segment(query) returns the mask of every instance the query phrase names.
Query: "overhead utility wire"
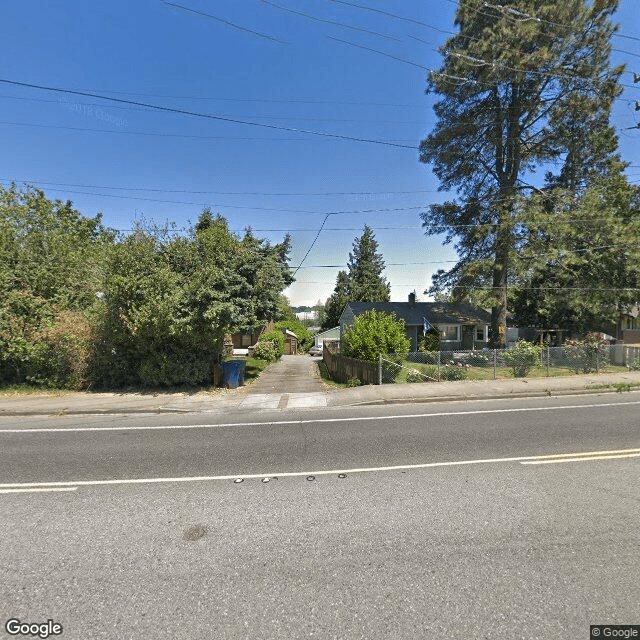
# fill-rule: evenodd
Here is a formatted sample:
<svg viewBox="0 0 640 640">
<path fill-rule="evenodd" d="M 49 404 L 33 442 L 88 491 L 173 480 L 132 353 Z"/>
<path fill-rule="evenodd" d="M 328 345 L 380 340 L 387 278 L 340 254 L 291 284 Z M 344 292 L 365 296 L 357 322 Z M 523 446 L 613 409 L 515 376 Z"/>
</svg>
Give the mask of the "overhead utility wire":
<svg viewBox="0 0 640 640">
<path fill-rule="evenodd" d="M 382 120 L 376 120 L 368 121 L 360 119 L 308 118 L 292 115 L 288 116 L 253 116 L 251 117 L 291 120 L 319 121 L 334 122 L 357 122 L 371 124 L 387 123 L 394 124 L 424 124 L 416 122 L 409 123 L 405 120 L 400 121 Z M 0 94 L 0 99 L 7 99 L 40 102 L 51 104 L 57 104 L 63 106 L 73 106 L 78 105 L 103 107 L 102 103 L 80 102 L 62 102 L 59 100 L 51 100 L 29 96 L 20 96 Z M 326 104 L 351 104 L 355 106 L 377 106 L 400 107 L 425 109 L 428 105 L 402 105 L 387 103 L 370 103 L 366 102 L 358 103 L 353 103 L 333 102 L 327 101 Z M 133 106 L 125 106 L 113 105 L 112 108 L 117 109 L 144 112 L 154 111 L 152 108 L 137 108 Z M 16 123 L 6 122 L 3 124 L 14 124 L 18 126 L 27 126 L 56 127 L 56 125 L 50 125 L 26 123 Z M 638 104 L 636 100 L 619 97 L 617 101 L 635 105 Z M 498 107 L 485 107 L 483 111 L 493 111 L 499 109 Z M 116 93 L 127 95 L 146 95 L 126 92 L 120 92 L 116 91 Z M 216 136 L 185 136 L 192 137 L 215 138 Z M 477 121 L 461 121 L 462 123 L 475 124 Z M 222 117 L 235 117 L 228 114 L 222 114 Z M 440 75 L 446 75 L 430 69 L 429 70 Z M 469 83 L 469 80 L 464 78 L 459 78 L 464 81 Z M 261 138 L 243 138 L 248 140 L 259 139 Z M 90 93 L 91 96 L 98 97 L 96 93 Z M 384 55 L 388 55 L 383 52 L 378 52 Z M 223 135 L 218 137 L 226 139 Z M 79 130 L 86 130 L 81 128 L 76 128 Z M 349 41 L 342 41 L 350 44 Z M 123 131 L 117 133 L 127 133 Z M 152 135 L 162 135 L 158 133 Z M 627 86 L 631 87 L 631 85 L 622 85 Z"/>
<path fill-rule="evenodd" d="M 160 111 L 198 117 L 207 119 L 270 129 L 287 131 L 295 133 L 300 133 L 342 140 L 417 150 L 417 145 L 407 145 L 386 141 L 377 140 L 297 128 L 257 122 L 191 111 L 129 100 L 67 89 L 46 86 L 0 78 L 0 82 L 12 85 L 60 93 L 103 99 L 108 101 L 144 107 Z"/>
<path fill-rule="evenodd" d="M 429 67 L 401 58 L 385 52 L 362 45 L 358 44 L 345 40 L 331 36 L 325 36 L 329 39 L 336 41 L 341 42 L 348 45 L 359 48 L 379 54 L 384 56 L 419 68 L 424 70 L 431 71 Z"/>
<path fill-rule="evenodd" d="M 68 187 L 75 187 L 95 189 L 110 189 L 128 191 L 142 191 L 168 193 L 209 194 L 222 195 L 243 195 L 266 196 L 331 196 L 354 195 L 383 195 L 391 193 L 400 194 L 438 193 L 438 190 L 388 191 L 376 192 L 364 191 L 342 192 L 259 192 L 235 191 L 195 190 L 158 188 L 136 187 L 105 185 L 96 185 L 76 183 L 49 182 L 31 179 L 0 178 L 0 182 L 9 182 L 34 183 L 45 185 L 54 185 Z"/>
<path fill-rule="evenodd" d="M 268 5 L 277 9 L 283 11 L 309 19 L 309 20 L 332 25 L 342 28 L 377 36 L 390 40 L 401 42 L 399 38 L 373 31 L 360 27 L 356 27 L 336 21 L 325 19 L 298 11 L 289 7 L 277 4 L 268 0 L 259 0 L 264 4 Z"/>
<path fill-rule="evenodd" d="M 358 48 L 363 49 L 430 72 L 432 74 L 451 79 L 460 84 L 468 83 L 483 86 L 492 87 L 496 83 L 488 80 L 483 81 L 470 78 L 449 75 L 428 67 L 383 51 L 331 36 L 325 36 L 329 39 L 333 40 Z M 569 73 L 558 73 L 539 71 L 532 69 L 519 69 L 494 61 L 487 61 L 464 55 L 454 51 L 449 54 L 461 58 L 465 58 L 472 62 L 476 63 L 475 66 L 492 66 L 514 71 L 535 74 L 542 76 L 552 77 L 562 76 L 570 78 L 574 76 Z M 619 86 L 630 88 L 637 88 L 633 86 L 623 83 L 618 83 Z M 431 49 L 436 52 L 441 53 L 436 49 Z M 625 101 L 632 102 L 630 99 Z"/>
<path fill-rule="evenodd" d="M 226 20 L 217 16 L 200 11 L 178 4 L 164 0 L 160 0 L 166 5 L 170 6 L 189 12 L 212 19 L 228 26 L 257 36 L 280 44 L 290 44 L 272 36 L 258 32 Z"/>
<path fill-rule="evenodd" d="M 275 207 L 256 207 L 240 205 L 229 205 L 222 203 L 199 202 L 168 200 L 116 194 L 90 193 L 88 192 L 54 188 L 52 190 L 81 195 L 155 202 L 170 204 L 181 204 L 201 206 L 209 206 L 233 209 L 241 209 L 261 211 L 273 211 L 297 213 L 315 215 L 325 215 L 327 211 L 318 211 L 290 209 Z M 420 209 L 425 210 L 431 205 L 423 204 L 414 206 L 372 209 L 348 210 L 339 210 L 330 212 L 331 214 L 400 212 L 413 212 Z M 503 225 L 514 226 L 525 224 L 531 224 L 539 226 L 546 224 L 541 222 L 515 219 L 504 223 L 479 223 L 463 225 L 447 225 L 458 227 L 479 227 L 483 226 L 498 227 Z M 260 195 L 271 196 L 288 194 L 259 193 L 213 192 L 183 191 L 187 193 L 192 193 L 196 195 L 208 193 L 222 195 Z M 564 222 L 573 222 L 605 221 L 609 219 L 575 219 Z M 359 192 L 331 193 L 317 195 L 359 195 Z M 512 198 L 500 198 L 492 201 L 492 205 L 505 201 L 510 202 Z M 17 180 L 6 178 L 0 178 L 0 182 L 10 184 Z M 172 190 L 156 190 L 160 192 L 166 191 L 171 194 Z M 607 191 L 604 187 L 594 191 Z M 101 188 L 108 188 L 117 189 L 119 188 L 106 186 Z M 314 195 L 316 194 L 290 194 L 294 195 Z M 59 183 L 40 183 L 54 185 Z M 409 194 L 414 192 L 396 192 Z M 555 197 L 551 193 L 549 197 Z"/>
<path fill-rule="evenodd" d="M 453 34 L 454 32 L 442 29 L 416 19 L 402 16 L 380 9 L 358 4 L 344 0 L 328 0 L 334 3 L 353 7 L 387 16 L 402 21 L 426 27 L 437 32 L 448 34 Z"/>
<path fill-rule="evenodd" d="M 457 36 L 462 34 L 452 31 L 439 28 L 420 20 L 396 14 L 379 9 L 358 4 L 344 0 L 329 0 L 327 1 L 353 7 L 363 10 L 378 13 L 400 21 L 418 25 L 444 34 Z M 640 54 L 618 49 L 614 49 L 615 51 L 628 54 L 633 56 L 640 57 Z M 479 39 L 464 34 L 464 38 L 475 41 L 479 41 Z M 450 2 L 457 5 L 457 0 L 447 0 Z M 623 36 L 632 39 L 637 39 L 630 36 Z M 612 35 L 622 37 L 621 34 L 614 34 Z M 505 49 L 512 51 L 511 49 Z"/>
<path fill-rule="evenodd" d="M 325 224 L 330 216 L 336 214 L 328 213 L 325 216 L 323 221 L 315 237 L 304 256 L 300 263 L 295 270 L 292 275 L 293 278 L 302 266 L 312 249 L 319 237 L 322 231 Z"/>
</svg>

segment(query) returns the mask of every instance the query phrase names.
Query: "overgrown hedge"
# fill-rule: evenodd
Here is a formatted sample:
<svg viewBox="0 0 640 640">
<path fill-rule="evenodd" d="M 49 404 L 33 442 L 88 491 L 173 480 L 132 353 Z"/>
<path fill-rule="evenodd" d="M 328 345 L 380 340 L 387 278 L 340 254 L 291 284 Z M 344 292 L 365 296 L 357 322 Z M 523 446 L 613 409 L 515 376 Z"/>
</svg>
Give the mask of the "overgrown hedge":
<svg viewBox="0 0 640 640">
<path fill-rule="evenodd" d="M 153 387 L 210 384 L 215 365 L 221 361 L 224 334 L 248 329 L 276 315 L 282 291 L 293 281 L 287 265 L 289 238 L 276 246 L 247 233 L 241 238 L 230 232 L 226 220 L 205 210 L 189 233 L 181 237 L 141 222 L 126 238 L 101 226 L 100 216 L 86 218 L 68 203 L 48 200 L 40 190 L 0 187 L 0 384 L 29 383 L 46 387 L 91 388 Z M 274 336 L 280 355 L 284 350 L 284 338 L 279 330 Z"/>
</svg>

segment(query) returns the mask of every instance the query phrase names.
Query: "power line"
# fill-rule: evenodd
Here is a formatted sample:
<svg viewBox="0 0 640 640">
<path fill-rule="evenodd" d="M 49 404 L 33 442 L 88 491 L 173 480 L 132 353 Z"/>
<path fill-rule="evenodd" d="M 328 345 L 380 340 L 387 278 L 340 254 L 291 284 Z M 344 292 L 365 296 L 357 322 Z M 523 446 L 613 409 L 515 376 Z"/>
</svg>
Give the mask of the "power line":
<svg viewBox="0 0 640 640">
<path fill-rule="evenodd" d="M 312 130 L 289 127 L 234 118 L 186 110 L 117 98 L 85 92 L 28 83 L 0 78 L 0 82 L 7 84 L 55 92 L 103 99 L 108 101 L 144 107 L 160 111 L 198 117 L 212 120 L 265 128 L 306 134 L 348 141 L 359 142 L 415 150 L 419 148 L 414 145 L 407 145 L 386 141 L 370 139 Z"/>
<path fill-rule="evenodd" d="M 396 14 L 380 9 L 358 4 L 344 0 L 328 0 L 334 3 L 353 7 L 387 16 L 397 20 L 425 27 L 440 33 L 451 34 L 455 34 L 453 32 L 439 28 L 419 20 L 409 17 L 400 16 Z"/>
<path fill-rule="evenodd" d="M 425 70 L 430 71 L 429 67 L 401 58 L 385 52 L 362 45 L 358 44 L 345 40 L 331 36 L 325 36 L 329 39 L 333 40 L 358 48 L 373 52 L 406 64 Z"/>
<path fill-rule="evenodd" d="M 356 27 L 336 21 L 321 18 L 292 9 L 292 8 L 277 4 L 268 0 L 259 0 L 264 4 L 268 5 L 282 11 L 301 16 L 312 21 L 333 25 L 338 27 L 381 37 L 390 40 L 400 42 L 400 39 L 395 37 L 373 31 L 360 27 Z"/>
<path fill-rule="evenodd" d="M 234 23 L 214 15 L 203 12 L 164 0 L 160 0 L 166 5 L 170 6 L 205 17 L 209 18 L 231 27 L 257 36 L 280 44 L 290 44 L 272 36 L 258 32 Z"/>
<path fill-rule="evenodd" d="M 45 185 L 54 185 L 68 187 L 75 187 L 97 189 L 109 189 L 129 191 L 142 191 L 168 193 L 178 193 L 218 195 L 241 195 L 264 196 L 333 196 L 356 195 L 420 194 L 423 193 L 439 193 L 435 190 L 388 191 L 378 192 L 294 192 L 283 192 L 229 191 L 204 190 L 200 191 L 194 190 L 140 187 L 105 185 L 97 185 L 78 183 L 49 182 L 31 179 L 20 179 L 0 178 L 0 182 L 11 182 L 34 183 Z"/>
<path fill-rule="evenodd" d="M 257 142 L 289 141 L 294 142 L 298 142 L 302 141 L 307 143 L 311 141 L 307 138 L 281 137 L 253 137 L 247 136 L 243 137 L 233 136 L 214 136 L 179 134 L 173 134 L 157 132 L 149 132 L 128 130 L 101 129 L 32 123 L 12 122 L 0 121 L 0 125 L 44 128 L 66 130 L 95 133 L 101 133 L 125 135 L 136 135 L 157 137 L 178 138 L 205 140 L 215 140 L 227 142 L 242 142 L 246 141 Z M 325 142 L 328 140 L 318 139 L 313 139 L 314 142 Z"/>
<path fill-rule="evenodd" d="M 192 100 L 232 102 L 264 103 L 309 104 L 332 105 L 367 106 L 375 106 L 399 108 L 407 108 L 424 109 L 426 105 L 394 103 L 384 103 L 365 101 L 353 101 L 327 100 L 312 98 L 299 98 L 295 97 L 283 98 L 237 98 L 202 96 L 182 96 L 124 91 L 105 89 L 86 89 L 93 95 L 99 93 L 107 93 L 121 95 L 144 97 L 163 98 L 182 100 Z M 34 98 L 26 98 L 14 96 L 4 96 L 19 99 L 28 99 L 37 100 Z M 58 101 L 39 100 L 45 102 L 56 102 Z M 125 109 L 128 107 L 116 107 Z"/>
<path fill-rule="evenodd" d="M 253 211 L 258 211 L 307 214 L 312 215 L 367 213 L 413 213 L 418 210 L 425 210 L 431 205 L 425 204 L 402 207 L 375 208 L 351 210 L 336 210 L 328 212 L 324 210 L 306 210 L 275 207 L 259 207 L 218 203 L 169 200 L 117 194 L 93 193 L 64 189 L 64 192 L 79 195 L 103 197 L 131 200 L 155 202 L 169 204 L 181 204 L 199 206 L 209 206 L 214 208 L 241 209 Z M 267 196 L 290 195 L 359 195 L 359 192 L 304 194 L 280 194 L 264 192 L 232 192 L 198 191 L 136 188 L 128 187 L 77 185 L 83 188 L 101 188 L 123 190 L 138 190 L 165 193 L 187 193 L 197 195 L 205 195 L 209 194 L 220 195 L 250 195 Z M 515 226 L 529 224 L 537 226 L 554 225 L 559 223 L 558 219 L 546 223 L 541 221 L 521 219 L 513 219 L 506 222 L 494 222 L 450 225 L 446 227 L 465 228 Z M 588 218 L 584 219 L 569 219 L 560 222 L 568 223 L 581 222 L 587 223 L 606 222 L 610 218 Z M 14 179 L 0 178 L 0 182 L 10 184 L 17 181 Z M 497 204 L 503 201 L 512 201 L 509 198 L 493 200 L 491 204 Z M 39 184 L 58 185 L 65 183 L 48 183 L 43 182 Z M 422 193 L 422 191 L 411 192 L 411 191 L 396 193 Z M 601 192 L 608 192 L 605 188 L 595 190 Z M 424 193 L 437 193 L 433 191 L 424 191 Z M 54 187 L 53 191 L 63 191 Z M 422 227 L 430 223 L 425 222 Z"/>
<path fill-rule="evenodd" d="M 312 249 L 319 237 L 321 233 L 326 222 L 331 215 L 336 215 L 328 213 L 326 214 L 322 223 L 315 237 L 300 263 L 297 267 L 292 275 L 294 277 L 305 261 Z"/>
</svg>

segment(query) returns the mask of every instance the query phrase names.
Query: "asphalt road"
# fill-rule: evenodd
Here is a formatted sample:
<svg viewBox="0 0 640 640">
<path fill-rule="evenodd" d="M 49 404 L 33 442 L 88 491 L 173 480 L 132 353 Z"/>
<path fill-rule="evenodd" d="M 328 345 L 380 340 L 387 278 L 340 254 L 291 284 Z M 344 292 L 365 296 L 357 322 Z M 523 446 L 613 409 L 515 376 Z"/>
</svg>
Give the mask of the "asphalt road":
<svg viewBox="0 0 640 640">
<path fill-rule="evenodd" d="M 640 623 L 640 508 L 640 393 L 525 400 L 228 414 L 225 418 L 199 415 L 129 416 L 2 420 L 0 428 L 0 637 L 12 637 L 3 628 L 9 617 L 32 623 L 53 620 L 63 625 L 62 638 L 469 638 L 589 638 L 589 623 Z"/>
</svg>

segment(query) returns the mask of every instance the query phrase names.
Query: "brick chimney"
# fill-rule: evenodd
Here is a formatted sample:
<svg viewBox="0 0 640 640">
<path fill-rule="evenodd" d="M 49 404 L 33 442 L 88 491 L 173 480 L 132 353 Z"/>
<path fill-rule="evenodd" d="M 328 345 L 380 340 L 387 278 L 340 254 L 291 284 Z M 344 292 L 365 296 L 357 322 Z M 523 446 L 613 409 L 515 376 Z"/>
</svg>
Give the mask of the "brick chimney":
<svg viewBox="0 0 640 640">
<path fill-rule="evenodd" d="M 409 294 L 408 299 L 410 307 L 415 307 L 416 303 L 416 295 L 415 291 L 410 293 Z"/>
</svg>

